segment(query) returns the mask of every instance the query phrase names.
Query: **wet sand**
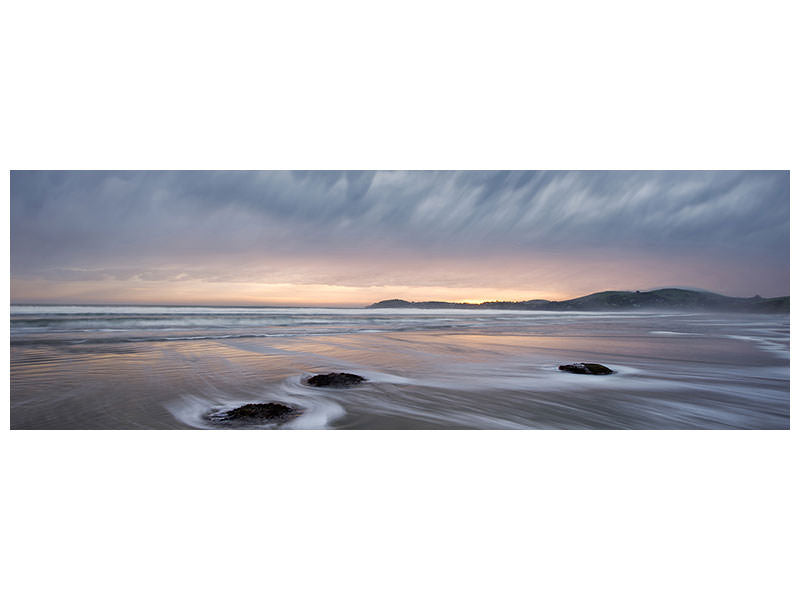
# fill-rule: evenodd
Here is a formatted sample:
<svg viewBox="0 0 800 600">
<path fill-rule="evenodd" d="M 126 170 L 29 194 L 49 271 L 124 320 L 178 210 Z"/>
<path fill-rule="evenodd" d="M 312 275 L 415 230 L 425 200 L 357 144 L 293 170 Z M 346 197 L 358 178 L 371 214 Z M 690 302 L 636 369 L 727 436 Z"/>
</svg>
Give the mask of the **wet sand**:
<svg viewBox="0 0 800 600">
<path fill-rule="evenodd" d="M 227 428 L 204 417 L 211 410 L 257 402 L 280 402 L 302 409 L 304 414 L 279 428 L 430 429 L 629 429 L 723 429 L 734 428 L 787 429 L 789 422 L 788 316 L 550 314 L 517 316 L 505 312 L 468 323 L 470 316 L 441 314 L 441 327 L 401 327 L 388 331 L 370 331 L 367 325 L 345 333 L 303 332 L 272 337 L 231 336 L 227 338 L 125 341 L 87 332 L 79 343 L 63 332 L 47 336 L 11 335 L 11 427 L 17 429 L 126 429 Z M 350 389 L 316 389 L 302 383 L 308 375 L 343 370 L 367 377 L 368 382 Z M 608 376 L 576 375 L 559 371 L 557 365 L 576 361 L 601 362 L 617 372 Z"/>
</svg>

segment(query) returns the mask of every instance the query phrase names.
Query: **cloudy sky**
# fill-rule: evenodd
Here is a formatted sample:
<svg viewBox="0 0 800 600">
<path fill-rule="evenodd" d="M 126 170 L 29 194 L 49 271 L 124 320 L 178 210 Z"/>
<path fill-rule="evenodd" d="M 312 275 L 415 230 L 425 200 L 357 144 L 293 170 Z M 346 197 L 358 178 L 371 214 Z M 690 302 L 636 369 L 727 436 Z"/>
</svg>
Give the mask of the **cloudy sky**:
<svg viewBox="0 0 800 600">
<path fill-rule="evenodd" d="M 620 172 L 474 172 L 210 172 L 85 172 L 16 171 L 11 173 L 11 256 L 12 302 L 361 305 L 388 298 L 460 301 L 562 299 L 608 289 L 648 289 L 664 286 L 695 287 L 738 296 L 789 294 L 789 172 Z"/>
</svg>

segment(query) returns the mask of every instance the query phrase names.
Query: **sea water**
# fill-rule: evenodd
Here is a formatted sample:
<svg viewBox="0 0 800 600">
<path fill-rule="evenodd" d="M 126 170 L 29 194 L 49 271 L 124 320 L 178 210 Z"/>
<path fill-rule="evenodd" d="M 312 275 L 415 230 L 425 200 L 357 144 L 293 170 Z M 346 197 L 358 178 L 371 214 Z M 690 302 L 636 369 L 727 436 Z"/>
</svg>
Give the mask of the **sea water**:
<svg viewBox="0 0 800 600">
<path fill-rule="evenodd" d="M 299 417 L 288 422 L 238 425 L 268 429 L 317 428 L 401 429 L 436 428 L 519 429 L 655 429 L 736 428 L 785 429 L 789 427 L 789 315 L 629 312 L 625 313 L 470 310 L 15 305 L 11 307 L 11 428 L 57 429 L 230 428 L 237 424 L 209 419 L 207 415 L 252 402 L 280 402 L 303 410 Z M 309 375 L 333 371 L 353 372 L 368 379 L 361 386 L 344 389 L 315 388 L 304 384 Z M 606 376 L 577 375 L 558 370 L 560 363 L 600 362 L 616 372 Z"/>
</svg>

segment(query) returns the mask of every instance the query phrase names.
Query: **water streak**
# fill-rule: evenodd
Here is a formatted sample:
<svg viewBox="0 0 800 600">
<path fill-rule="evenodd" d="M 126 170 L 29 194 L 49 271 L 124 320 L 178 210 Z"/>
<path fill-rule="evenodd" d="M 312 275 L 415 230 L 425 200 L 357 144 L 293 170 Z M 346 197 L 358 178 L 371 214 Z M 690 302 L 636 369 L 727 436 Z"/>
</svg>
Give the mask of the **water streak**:
<svg viewBox="0 0 800 600">
<path fill-rule="evenodd" d="M 221 307 L 11 306 L 11 419 L 13 428 L 223 428 L 236 426 L 208 419 L 209 414 L 253 402 L 279 402 L 302 410 L 300 417 L 280 425 L 265 423 L 262 428 L 772 428 L 781 429 L 789 426 L 789 316 L 634 313 L 575 313 L 399 309 L 304 309 Z M 337 370 L 358 373 L 368 380 L 363 386 L 342 390 L 311 388 L 303 382 L 310 374 Z M 600 362 L 617 371 L 601 378 L 559 372 L 558 364 L 577 361 Z"/>
</svg>

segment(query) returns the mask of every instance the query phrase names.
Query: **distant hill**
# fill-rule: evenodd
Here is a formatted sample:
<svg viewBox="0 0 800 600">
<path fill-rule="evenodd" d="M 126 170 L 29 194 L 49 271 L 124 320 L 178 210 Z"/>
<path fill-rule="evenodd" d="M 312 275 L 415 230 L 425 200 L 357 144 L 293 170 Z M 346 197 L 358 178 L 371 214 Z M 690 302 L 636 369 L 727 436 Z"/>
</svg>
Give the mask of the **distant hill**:
<svg viewBox="0 0 800 600">
<path fill-rule="evenodd" d="M 703 291 L 675 288 L 667 288 L 648 291 L 604 291 L 565 301 L 531 300 L 515 302 L 494 301 L 477 304 L 433 301 L 419 302 L 410 302 L 399 299 L 384 300 L 371 305 L 366 308 L 420 308 L 424 309 L 443 308 L 576 311 L 685 310 L 699 310 L 733 312 L 782 313 L 789 313 L 789 297 L 763 298 L 756 296 L 748 298 L 731 297 Z"/>
</svg>

